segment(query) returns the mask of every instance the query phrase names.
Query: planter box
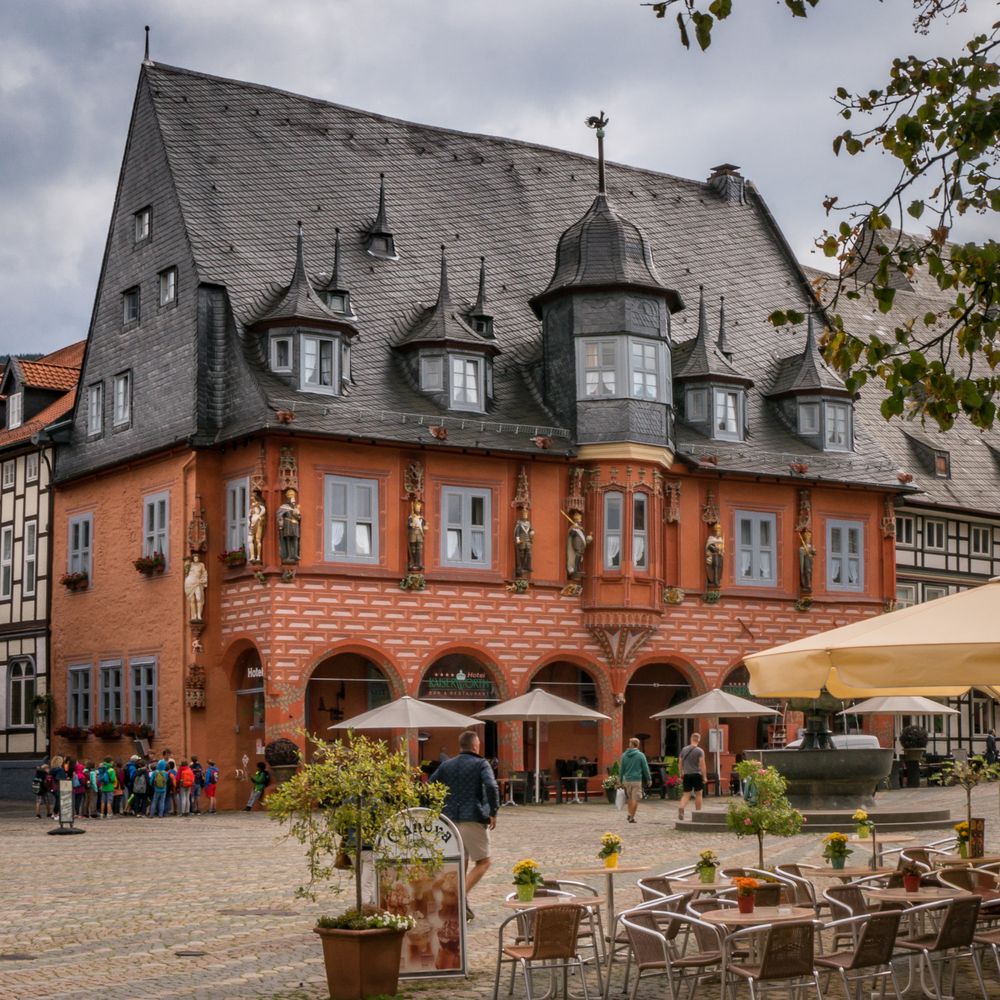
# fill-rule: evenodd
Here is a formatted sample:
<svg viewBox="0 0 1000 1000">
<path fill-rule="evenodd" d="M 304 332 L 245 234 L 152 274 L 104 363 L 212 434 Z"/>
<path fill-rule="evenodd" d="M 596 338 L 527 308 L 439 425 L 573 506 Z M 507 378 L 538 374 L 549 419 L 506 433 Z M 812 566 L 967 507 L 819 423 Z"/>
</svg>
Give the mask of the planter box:
<svg viewBox="0 0 1000 1000">
<path fill-rule="evenodd" d="M 369 997 L 395 996 L 397 991 L 402 944 L 405 932 L 386 929 L 376 929 L 359 931 L 316 927 L 314 931 L 322 940 L 328 987 L 332 1000 L 364 1000 Z"/>
</svg>

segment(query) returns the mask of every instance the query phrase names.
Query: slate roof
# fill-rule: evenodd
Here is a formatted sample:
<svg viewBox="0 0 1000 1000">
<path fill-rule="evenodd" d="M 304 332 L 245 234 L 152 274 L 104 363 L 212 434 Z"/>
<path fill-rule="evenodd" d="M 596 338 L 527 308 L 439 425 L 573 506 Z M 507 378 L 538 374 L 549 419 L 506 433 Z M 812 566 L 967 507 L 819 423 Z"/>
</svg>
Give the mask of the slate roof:
<svg viewBox="0 0 1000 1000">
<path fill-rule="evenodd" d="M 672 352 L 673 362 L 673 377 L 677 380 L 714 380 L 752 385 L 752 380 L 739 371 L 721 350 L 727 343 L 724 337 L 724 320 L 720 306 L 720 332 L 718 340 L 713 340 L 708 328 L 703 287 L 699 291 L 699 323 L 696 337 L 675 346 Z"/>
<path fill-rule="evenodd" d="M 450 427 L 446 446 L 533 450 L 532 435 L 551 436 L 553 452 L 571 450 L 575 442 L 546 409 L 536 379 L 541 353 L 540 331 L 529 301 L 570 273 L 554 266 L 561 236 L 593 213 L 593 224 L 614 228 L 594 194 L 597 174 L 594 158 L 532 144 L 405 122 L 289 93 L 161 65 L 143 67 L 200 281 L 225 286 L 242 349 L 237 360 L 251 371 L 261 402 L 230 407 L 218 441 L 276 425 L 275 410 L 294 410 L 297 431 L 428 443 L 430 423 Z M 893 465 L 866 424 L 858 421 L 854 455 L 816 453 L 787 429 L 776 407 L 758 389 L 772 384 L 782 358 L 803 334 L 775 330 L 766 317 L 778 305 L 807 310 L 814 298 L 762 199 L 748 182 L 742 201 L 726 200 L 710 184 L 609 162 L 607 203 L 642 232 L 645 250 L 627 236 L 629 267 L 650 260 L 646 282 L 658 282 L 692 302 L 700 284 L 725 292 L 732 363 L 758 386 L 748 394 L 749 441 L 739 444 L 711 441 L 678 423 L 677 448 L 694 456 L 713 455 L 721 468 L 788 475 L 788 463 L 806 458 L 817 478 L 898 486 Z M 299 392 L 268 371 L 250 328 L 287 282 L 292 226 L 303 220 L 310 261 L 330 260 L 336 226 L 342 231 L 342 265 L 348 274 L 359 337 L 352 352 L 353 383 L 346 396 L 320 398 Z M 484 415 L 454 414 L 441 408 L 414 386 L 393 346 L 431 306 L 442 242 L 447 246 L 451 290 L 457 302 L 473 301 L 480 255 L 490 261 L 490 305 L 501 353 L 495 364 L 495 406 Z M 365 253 L 380 172 L 386 175 L 398 261 L 379 260 Z M 690 309 L 674 314 L 671 328 L 676 342 L 695 332 L 697 318 Z M 308 271 L 313 287 L 323 287 L 330 275 Z"/>
<path fill-rule="evenodd" d="M 292 279 L 280 299 L 263 314 L 258 321 L 262 324 L 273 324 L 298 320 L 326 324 L 337 322 L 338 316 L 328 309 L 312 285 L 306 273 L 304 259 L 303 234 L 300 224 L 296 240 L 296 256 Z"/>
<path fill-rule="evenodd" d="M 816 392 L 846 394 L 846 387 L 840 376 L 829 367 L 822 357 L 815 334 L 813 313 L 809 312 L 807 323 L 806 341 L 802 353 L 781 359 L 769 396 L 774 397 Z"/>
</svg>

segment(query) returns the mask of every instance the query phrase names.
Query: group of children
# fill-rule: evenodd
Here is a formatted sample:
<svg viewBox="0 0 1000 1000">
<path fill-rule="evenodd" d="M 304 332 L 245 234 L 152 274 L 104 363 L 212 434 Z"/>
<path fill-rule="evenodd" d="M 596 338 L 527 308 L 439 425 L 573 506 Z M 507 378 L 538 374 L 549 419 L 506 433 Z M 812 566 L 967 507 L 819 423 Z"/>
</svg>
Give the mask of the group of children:
<svg viewBox="0 0 1000 1000">
<path fill-rule="evenodd" d="M 69 779 L 72 784 L 74 817 L 107 819 L 119 815 L 124 816 L 161 818 L 168 814 L 185 816 L 216 812 L 216 796 L 220 772 L 213 759 L 204 768 L 196 755 L 178 765 L 165 749 L 156 764 L 134 753 L 127 763 L 106 757 L 98 764 L 56 756 L 38 768 L 32 781 L 36 804 L 36 817 L 41 819 L 44 808 L 45 815 L 59 821 L 59 781 Z M 206 801 L 206 809 L 201 807 L 202 796 Z"/>
</svg>

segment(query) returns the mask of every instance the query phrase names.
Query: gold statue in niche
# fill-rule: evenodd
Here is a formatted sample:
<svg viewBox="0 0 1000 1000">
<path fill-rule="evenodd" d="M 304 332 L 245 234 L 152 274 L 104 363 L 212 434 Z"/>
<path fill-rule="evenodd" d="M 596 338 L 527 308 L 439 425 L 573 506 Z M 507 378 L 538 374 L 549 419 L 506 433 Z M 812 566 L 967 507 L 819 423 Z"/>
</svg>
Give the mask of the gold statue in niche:
<svg viewBox="0 0 1000 1000">
<path fill-rule="evenodd" d="M 707 585 L 709 590 L 719 590 L 722 584 L 724 565 L 725 544 L 720 523 L 716 522 L 713 526 L 705 546 L 706 576 Z"/>
<path fill-rule="evenodd" d="M 259 565 L 263 560 L 263 546 L 267 517 L 267 510 L 260 490 L 254 490 L 249 507 L 248 520 L 248 561 Z"/>
<path fill-rule="evenodd" d="M 184 591 L 188 607 L 189 621 L 194 622 L 203 622 L 205 597 L 208 581 L 208 571 L 198 552 L 193 552 L 185 565 Z"/>
</svg>

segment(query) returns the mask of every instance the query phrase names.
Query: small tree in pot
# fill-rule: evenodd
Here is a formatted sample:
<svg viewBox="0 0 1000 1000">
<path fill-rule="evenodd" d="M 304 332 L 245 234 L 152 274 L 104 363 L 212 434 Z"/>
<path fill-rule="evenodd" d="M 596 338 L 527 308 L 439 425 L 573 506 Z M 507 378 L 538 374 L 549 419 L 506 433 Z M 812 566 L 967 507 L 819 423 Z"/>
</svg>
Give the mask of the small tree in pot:
<svg viewBox="0 0 1000 1000">
<path fill-rule="evenodd" d="M 339 892 L 346 888 L 345 873 L 353 872 L 353 907 L 333 918 L 321 917 L 314 931 L 322 937 L 329 990 L 334 1000 L 362 1000 L 367 996 L 396 994 L 403 933 L 413 925 L 410 918 L 383 912 L 365 904 L 362 877 L 363 854 L 378 852 L 381 844 L 392 844 L 391 864 L 395 869 L 408 868 L 416 878 L 439 866 L 442 857 L 427 823 L 415 829 L 408 827 L 403 810 L 424 806 L 433 820 L 439 816 L 447 793 L 445 785 L 421 782 L 419 771 L 409 765 L 405 751 L 391 752 L 385 743 L 352 734 L 350 743 L 339 741 L 329 743 L 310 735 L 314 745 L 313 760 L 276 789 L 266 803 L 272 818 L 288 824 L 287 836 L 305 845 L 309 882 L 297 890 L 297 895 L 316 900 L 320 886 Z"/>
<path fill-rule="evenodd" d="M 920 780 L 920 762 L 924 757 L 929 738 L 927 731 L 921 727 L 914 725 L 908 725 L 901 730 L 899 741 L 903 754 L 903 758 L 906 763 L 906 781 L 907 787 L 918 787 Z"/>
<path fill-rule="evenodd" d="M 274 775 L 276 785 L 281 785 L 295 773 L 301 760 L 301 754 L 299 746 L 291 740 L 284 738 L 279 738 L 267 744 L 264 749 L 264 756 Z"/>
</svg>

